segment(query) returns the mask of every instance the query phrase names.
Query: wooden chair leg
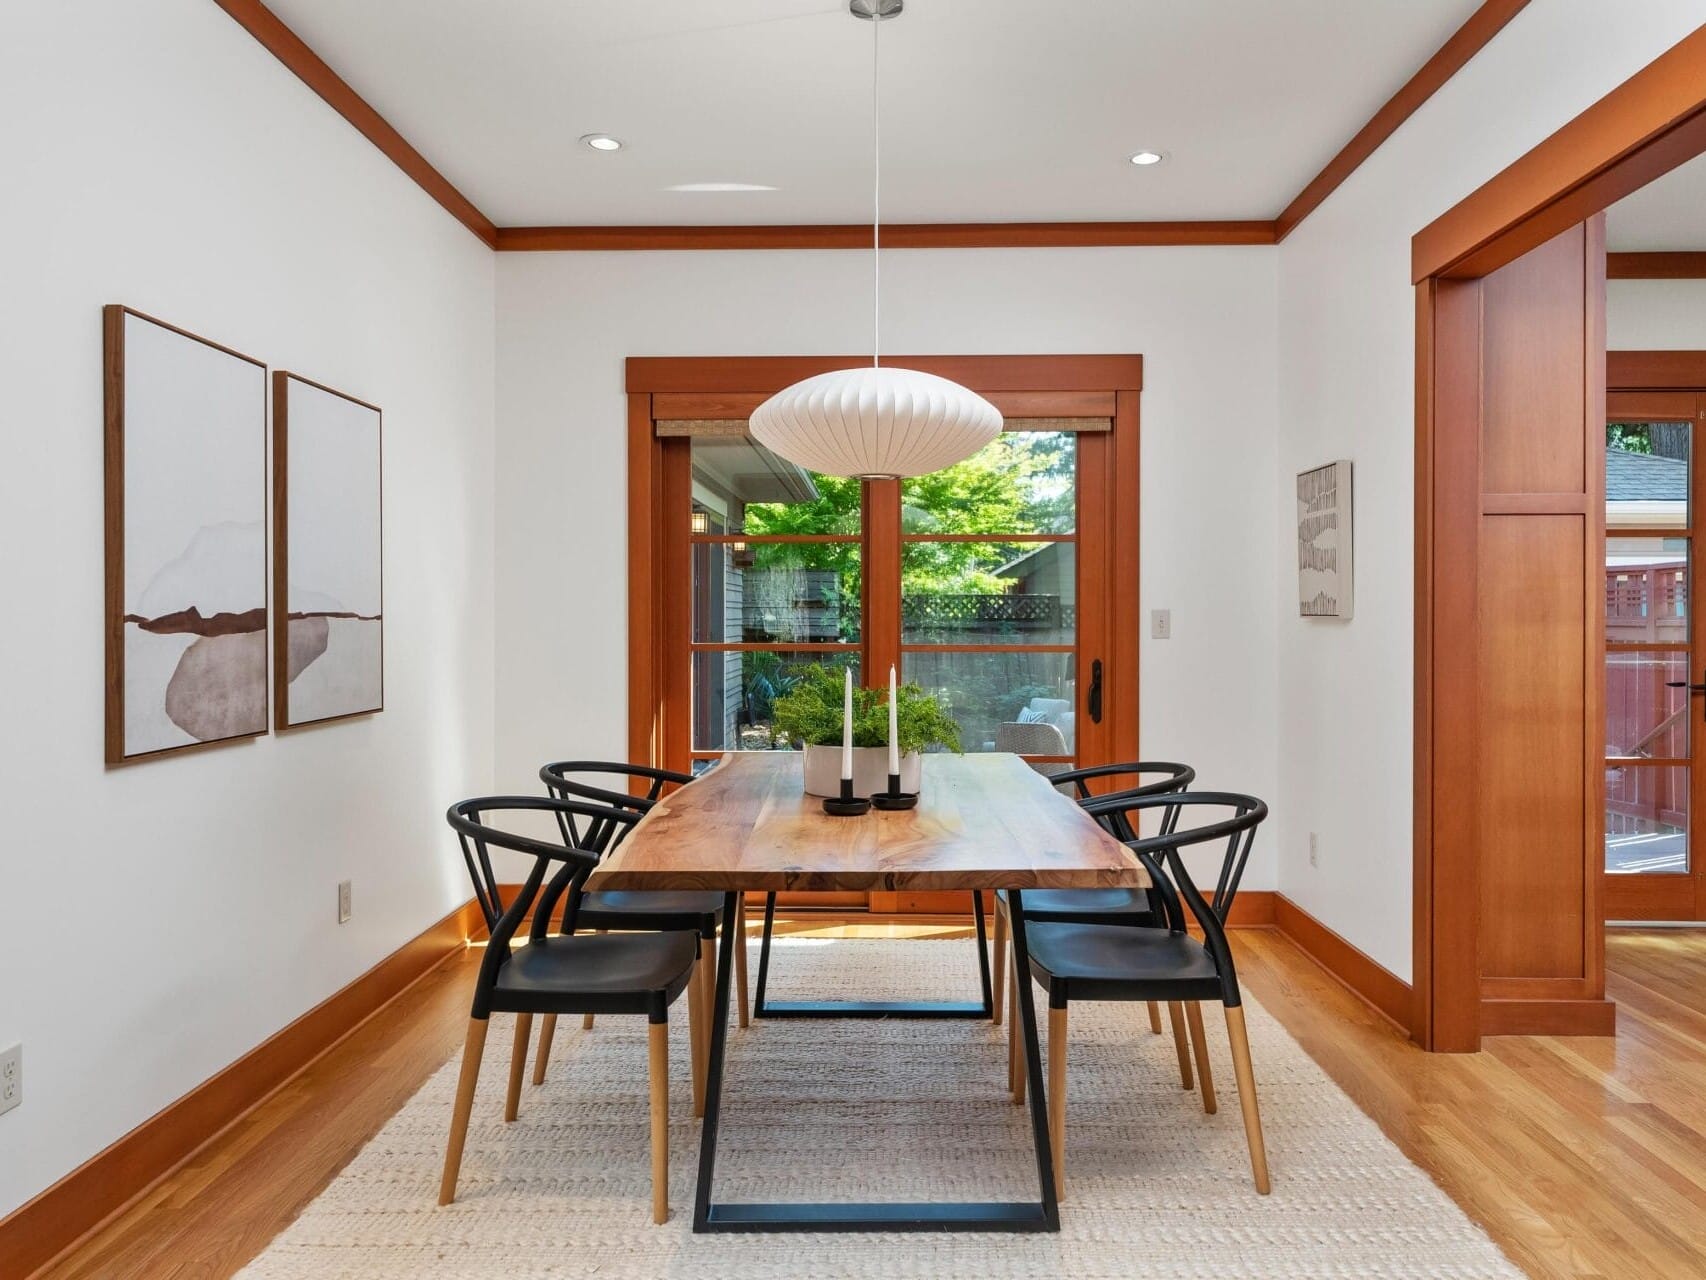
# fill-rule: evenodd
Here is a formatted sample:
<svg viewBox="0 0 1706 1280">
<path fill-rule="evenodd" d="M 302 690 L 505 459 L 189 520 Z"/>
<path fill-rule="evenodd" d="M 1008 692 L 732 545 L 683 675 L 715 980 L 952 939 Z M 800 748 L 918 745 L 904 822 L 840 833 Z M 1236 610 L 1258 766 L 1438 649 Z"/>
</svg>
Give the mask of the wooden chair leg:
<svg viewBox="0 0 1706 1280">
<path fill-rule="evenodd" d="M 1064 1131 L 1066 1103 L 1067 1008 L 1050 1006 L 1049 1015 L 1048 1078 L 1048 1120 L 1057 1200 L 1064 1200 Z"/>
<path fill-rule="evenodd" d="M 1205 1113 L 1214 1115 L 1218 1109 L 1200 1004 L 1194 1001 L 1186 1004 L 1185 1011 L 1194 1051 L 1198 1079 Z"/>
<path fill-rule="evenodd" d="M 1270 1193 L 1270 1180 L 1243 1009 L 1240 1005 L 1224 1009 L 1240 1103 L 1256 1188 L 1259 1194 L 1265 1195 Z"/>
<path fill-rule="evenodd" d="M 1009 1085 L 1015 1105 L 1022 1105 L 1026 1099 L 1028 1071 L 1024 1058 L 1021 1021 L 1019 1006 L 1020 993 L 1019 984 L 1021 980 L 1015 964 L 1010 976 L 1008 1011 L 1009 1035 Z"/>
<path fill-rule="evenodd" d="M 536 1055 L 532 1081 L 535 1086 L 542 1085 L 545 1078 L 558 1015 L 548 1014 L 543 1017 L 541 1025 L 541 1037 Z"/>
<path fill-rule="evenodd" d="M 652 1207 L 654 1224 L 666 1223 L 669 1215 L 669 1199 L 668 1034 L 668 1021 L 650 1023 L 648 1040 L 650 1097 Z"/>
<path fill-rule="evenodd" d="M 517 1120 L 522 1081 L 524 1073 L 533 1015 L 524 1013 L 517 1015 L 504 1116 L 506 1123 Z"/>
<path fill-rule="evenodd" d="M 1168 1002 L 1168 1009 L 1177 1055 L 1183 1089 L 1187 1090 L 1193 1089 L 1193 1081 L 1187 1031 L 1181 1004 L 1177 1002 Z"/>
<path fill-rule="evenodd" d="M 582 1027 L 583 1031 L 590 1031 L 594 1026 L 595 1015 L 589 1012 L 583 1015 L 583 1020 Z M 595 931 L 597 935 L 604 935 L 608 931 L 604 929 L 599 929 Z"/>
<path fill-rule="evenodd" d="M 1007 918 L 1005 910 L 997 898 L 993 935 L 993 1021 L 997 1026 L 1002 1022 L 1007 965 L 1006 961 L 1007 939 Z"/>
<path fill-rule="evenodd" d="M 747 938 L 745 896 L 737 895 L 735 963 L 735 976 L 739 989 L 738 1026 L 744 1029 L 750 1026 L 750 999 L 747 970 Z"/>
<path fill-rule="evenodd" d="M 1150 1027 L 1153 1034 L 1160 1035 L 1163 1031 L 1160 1014 L 1159 1005 L 1156 1001 L 1148 1001 L 1147 1005 Z"/>
<path fill-rule="evenodd" d="M 448 1205 L 454 1201 L 469 1119 L 489 1025 L 489 1019 L 471 1018 L 466 1032 L 464 1049 L 439 1197 L 439 1205 Z"/>
<path fill-rule="evenodd" d="M 706 998 L 710 984 L 705 980 L 712 971 L 714 948 L 710 939 L 700 938 L 698 959 L 689 982 L 690 1060 L 692 1067 L 692 1092 L 693 1114 L 696 1118 L 703 1117 L 705 1102 L 705 1082 L 704 1078 L 711 1021 L 712 1000 Z"/>
</svg>

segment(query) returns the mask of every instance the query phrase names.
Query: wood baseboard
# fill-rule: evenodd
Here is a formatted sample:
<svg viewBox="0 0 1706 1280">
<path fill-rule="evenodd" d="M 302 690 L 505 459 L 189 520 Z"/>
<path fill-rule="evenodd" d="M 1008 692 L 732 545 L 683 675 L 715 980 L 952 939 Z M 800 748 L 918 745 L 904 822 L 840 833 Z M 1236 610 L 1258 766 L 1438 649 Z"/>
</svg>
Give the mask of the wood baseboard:
<svg viewBox="0 0 1706 1280">
<path fill-rule="evenodd" d="M 1607 999 L 1484 999 L 1480 1003 L 1480 1029 L 1483 1037 L 1505 1035 L 1584 1036 L 1616 1036 L 1616 1005 Z"/>
<path fill-rule="evenodd" d="M 484 921 L 471 899 L 230 1065 L 141 1124 L 0 1221 L 0 1276 L 24 1277 L 41 1268 L 142 1195 L 223 1130 L 262 1101 L 473 938 L 485 936 Z"/>
<path fill-rule="evenodd" d="M 1414 996 L 1412 986 L 1393 974 L 1282 894 L 1275 894 L 1275 926 L 1294 944 L 1338 981 L 1407 1034 L 1413 1032 Z"/>
</svg>

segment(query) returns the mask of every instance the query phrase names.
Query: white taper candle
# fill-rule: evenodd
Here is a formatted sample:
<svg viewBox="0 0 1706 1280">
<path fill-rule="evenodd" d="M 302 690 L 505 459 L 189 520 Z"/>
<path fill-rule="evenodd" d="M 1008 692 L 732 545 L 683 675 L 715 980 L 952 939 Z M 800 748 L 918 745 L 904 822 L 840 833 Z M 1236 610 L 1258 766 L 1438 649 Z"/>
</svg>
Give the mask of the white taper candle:
<svg viewBox="0 0 1706 1280">
<path fill-rule="evenodd" d="M 897 677 L 895 666 L 891 664 L 889 687 L 888 730 L 888 774 L 898 778 L 900 757 L 898 742 Z"/>
<path fill-rule="evenodd" d="M 853 685 L 851 669 L 847 668 L 845 672 L 844 701 L 844 729 L 842 755 L 841 777 L 846 780 L 851 780 L 853 776 Z"/>
</svg>

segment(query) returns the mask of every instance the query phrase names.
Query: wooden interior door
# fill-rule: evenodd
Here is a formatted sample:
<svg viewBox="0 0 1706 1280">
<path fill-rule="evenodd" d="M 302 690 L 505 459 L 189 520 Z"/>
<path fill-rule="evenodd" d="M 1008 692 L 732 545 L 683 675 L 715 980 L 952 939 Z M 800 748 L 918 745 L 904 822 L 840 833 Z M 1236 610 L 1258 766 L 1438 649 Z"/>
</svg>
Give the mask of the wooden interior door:
<svg viewBox="0 0 1706 1280">
<path fill-rule="evenodd" d="M 1706 917 L 1706 872 L 1702 868 L 1696 815 L 1701 814 L 1706 770 L 1695 765 L 1695 747 L 1706 741 L 1706 628 L 1693 605 L 1698 513 L 1702 511 L 1702 469 L 1698 464 L 1699 433 L 1706 397 L 1694 391 L 1639 391 L 1608 394 L 1606 445 L 1607 498 L 1605 575 L 1606 787 L 1604 913 L 1608 920 L 1698 920 Z"/>
</svg>

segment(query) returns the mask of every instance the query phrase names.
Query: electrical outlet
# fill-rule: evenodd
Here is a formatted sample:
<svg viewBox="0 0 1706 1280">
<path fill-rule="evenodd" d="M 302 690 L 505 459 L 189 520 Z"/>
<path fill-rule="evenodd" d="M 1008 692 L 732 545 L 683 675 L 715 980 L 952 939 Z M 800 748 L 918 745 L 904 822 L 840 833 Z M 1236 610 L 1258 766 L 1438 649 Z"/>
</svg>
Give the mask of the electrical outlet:
<svg viewBox="0 0 1706 1280">
<path fill-rule="evenodd" d="M 1170 639 L 1171 633 L 1170 609 L 1156 609 L 1151 611 L 1151 639 L 1162 640 Z"/>
<path fill-rule="evenodd" d="M 21 1044 L 15 1044 L 0 1052 L 0 1114 L 21 1105 L 22 1097 L 22 1079 Z"/>
<path fill-rule="evenodd" d="M 1313 868 L 1319 868 L 1319 838 L 1317 833 L 1309 832 L 1308 864 Z"/>
<path fill-rule="evenodd" d="M 339 924 L 347 923 L 351 919 L 352 909 L 352 880 L 339 881 L 337 899 Z"/>
</svg>

